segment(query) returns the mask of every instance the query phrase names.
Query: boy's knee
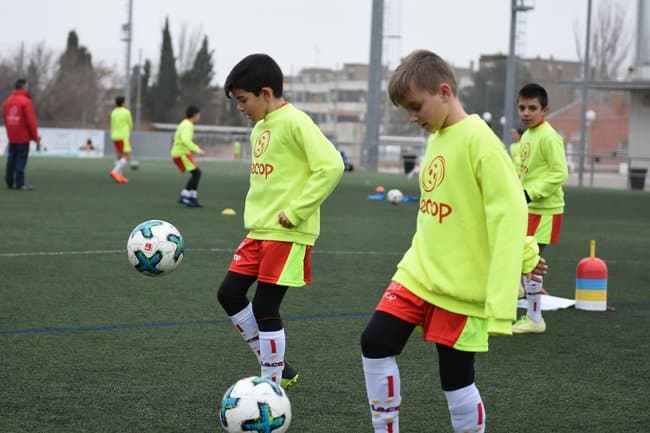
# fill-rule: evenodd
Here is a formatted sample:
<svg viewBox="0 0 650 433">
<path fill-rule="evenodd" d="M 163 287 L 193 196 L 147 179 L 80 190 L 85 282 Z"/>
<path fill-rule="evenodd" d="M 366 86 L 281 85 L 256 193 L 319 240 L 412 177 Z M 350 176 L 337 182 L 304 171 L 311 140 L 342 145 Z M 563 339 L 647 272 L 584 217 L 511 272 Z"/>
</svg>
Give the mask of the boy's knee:
<svg viewBox="0 0 650 433">
<path fill-rule="evenodd" d="M 231 316 L 242 310 L 248 303 L 245 292 L 238 288 L 224 281 L 218 289 L 217 292 L 217 300 L 224 310 Z"/>
<path fill-rule="evenodd" d="M 367 358 L 381 358 L 398 355 L 401 351 L 398 347 L 391 347 L 391 344 L 377 332 L 367 327 L 362 334 L 360 339 L 362 352 L 363 356 Z"/>
<path fill-rule="evenodd" d="M 229 298 L 228 292 L 226 288 L 222 282 L 222 285 L 218 288 L 217 293 L 217 299 L 219 303 L 223 306 L 228 300 Z"/>
</svg>

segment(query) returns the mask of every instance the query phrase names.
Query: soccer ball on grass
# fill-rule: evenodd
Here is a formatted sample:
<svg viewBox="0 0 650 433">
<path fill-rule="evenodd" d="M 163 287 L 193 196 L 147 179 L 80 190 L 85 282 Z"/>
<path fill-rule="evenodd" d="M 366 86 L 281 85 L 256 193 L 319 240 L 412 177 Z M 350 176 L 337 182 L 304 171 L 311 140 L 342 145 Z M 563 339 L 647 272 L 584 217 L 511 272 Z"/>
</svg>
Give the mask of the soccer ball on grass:
<svg viewBox="0 0 650 433">
<path fill-rule="evenodd" d="M 392 204 L 397 204 L 401 202 L 403 198 L 403 194 L 400 190 L 396 189 L 392 189 L 387 192 L 386 197 L 387 201 L 391 203 Z"/>
<path fill-rule="evenodd" d="M 132 230 L 127 242 L 127 252 L 129 261 L 137 271 L 149 276 L 158 276 L 165 275 L 176 269 L 183 259 L 184 247 L 182 235 L 176 227 L 166 221 L 158 220 L 149 220 L 141 223 Z"/>
<path fill-rule="evenodd" d="M 220 405 L 220 422 L 227 433 L 244 433 L 248 432 L 263 433 L 285 433 L 289 427 L 292 418 L 290 402 L 283 388 L 269 379 L 253 376 L 239 380 L 225 392 Z"/>
</svg>

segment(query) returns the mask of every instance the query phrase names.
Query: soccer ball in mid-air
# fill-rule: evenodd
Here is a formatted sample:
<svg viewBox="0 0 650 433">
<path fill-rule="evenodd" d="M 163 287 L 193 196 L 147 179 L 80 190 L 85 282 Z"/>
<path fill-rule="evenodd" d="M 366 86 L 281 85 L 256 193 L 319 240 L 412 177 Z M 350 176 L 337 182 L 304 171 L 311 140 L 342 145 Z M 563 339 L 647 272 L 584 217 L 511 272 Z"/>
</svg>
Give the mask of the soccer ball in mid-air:
<svg viewBox="0 0 650 433">
<path fill-rule="evenodd" d="M 387 192 L 386 197 L 387 201 L 393 204 L 397 204 L 401 202 L 403 198 L 403 194 L 400 190 L 396 189 L 392 189 Z"/>
<path fill-rule="evenodd" d="M 130 168 L 133 170 L 138 170 L 140 168 L 140 164 L 139 161 L 135 160 L 130 160 Z"/>
<path fill-rule="evenodd" d="M 283 388 L 269 379 L 254 376 L 245 378 L 239 380 L 224 393 L 220 406 L 220 422 L 227 433 L 244 433 L 248 432 L 261 433 L 285 433 L 289 427 L 292 418 L 290 402 Z"/>
<path fill-rule="evenodd" d="M 141 223 L 132 230 L 127 242 L 128 259 L 137 271 L 149 276 L 158 276 L 165 275 L 176 269 L 183 259 L 184 247 L 182 235 L 176 227 L 166 221 L 158 220 L 149 220 Z"/>
</svg>

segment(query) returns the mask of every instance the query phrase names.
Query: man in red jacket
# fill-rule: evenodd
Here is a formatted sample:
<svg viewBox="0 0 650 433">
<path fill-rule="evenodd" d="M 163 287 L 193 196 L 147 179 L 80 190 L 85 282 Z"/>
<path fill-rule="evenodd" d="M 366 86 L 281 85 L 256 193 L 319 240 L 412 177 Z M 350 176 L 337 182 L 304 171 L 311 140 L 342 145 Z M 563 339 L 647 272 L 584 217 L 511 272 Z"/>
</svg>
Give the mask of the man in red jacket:
<svg viewBox="0 0 650 433">
<path fill-rule="evenodd" d="M 36 141 L 37 150 L 40 150 L 40 138 L 38 134 L 36 117 L 31 97 L 27 91 L 27 81 L 21 78 L 16 81 L 14 92 L 3 102 L 3 117 L 8 139 L 8 150 L 5 180 L 8 188 L 20 190 L 31 190 L 30 186 L 25 184 L 25 170 L 29 153 L 30 141 Z"/>
</svg>

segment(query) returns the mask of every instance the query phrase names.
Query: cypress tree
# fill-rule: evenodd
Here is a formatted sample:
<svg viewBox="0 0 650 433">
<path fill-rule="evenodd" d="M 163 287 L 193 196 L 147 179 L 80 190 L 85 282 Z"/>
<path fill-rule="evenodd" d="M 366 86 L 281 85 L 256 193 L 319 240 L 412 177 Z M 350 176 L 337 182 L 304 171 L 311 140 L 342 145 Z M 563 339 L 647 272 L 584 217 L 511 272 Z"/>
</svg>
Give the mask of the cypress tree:
<svg viewBox="0 0 650 433">
<path fill-rule="evenodd" d="M 214 76 L 214 67 L 212 58 L 213 52 L 208 49 L 208 40 L 205 36 L 200 49 L 197 53 L 192 68 L 182 74 L 181 80 L 182 92 L 182 98 L 185 105 L 191 104 L 198 105 L 201 109 L 203 118 L 209 121 L 214 121 L 216 116 L 216 100 L 215 89 L 211 86 L 211 82 Z"/>
<path fill-rule="evenodd" d="M 150 105 L 152 121 L 163 122 L 176 122 L 178 116 L 174 116 L 174 107 L 179 94 L 179 88 L 178 77 L 173 50 L 168 18 L 166 18 L 162 36 L 163 36 L 158 75 L 156 85 L 152 88 Z"/>
</svg>

